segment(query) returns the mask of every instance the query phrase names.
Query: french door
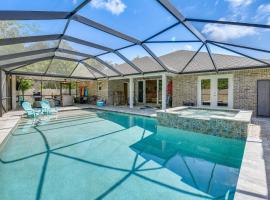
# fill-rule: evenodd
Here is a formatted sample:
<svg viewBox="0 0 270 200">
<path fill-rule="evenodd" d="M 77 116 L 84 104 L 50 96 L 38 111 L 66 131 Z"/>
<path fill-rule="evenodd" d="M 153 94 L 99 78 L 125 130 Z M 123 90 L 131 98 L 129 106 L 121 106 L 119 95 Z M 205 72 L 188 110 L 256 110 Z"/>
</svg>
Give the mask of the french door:
<svg viewBox="0 0 270 200">
<path fill-rule="evenodd" d="M 222 108 L 233 108 L 233 76 L 231 75 L 210 75 L 208 76 L 199 76 L 198 79 L 197 91 L 198 91 L 197 105 L 201 107 Z"/>
</svg>

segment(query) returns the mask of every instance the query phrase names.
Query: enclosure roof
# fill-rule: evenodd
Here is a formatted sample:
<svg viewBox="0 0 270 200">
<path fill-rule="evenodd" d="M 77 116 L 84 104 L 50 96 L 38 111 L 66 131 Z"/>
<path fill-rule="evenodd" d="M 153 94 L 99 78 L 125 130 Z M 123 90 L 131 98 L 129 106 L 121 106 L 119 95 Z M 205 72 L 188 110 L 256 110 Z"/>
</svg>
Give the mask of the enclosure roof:
<svg viewBox="0 0 270 200">
<path fill-rule="evenodd" d="M 171 0 L 61 0 L 29 0 L 25 1 L 17 0 L 5 0 L 0 7 L 0 68 L 11 74 L 18 74 L 73 78 L 93 79 L 159 72 L 169 72 L 177 74 L 230 70 L 248 68 L 269 67 L 270 61 L 270 3 L 266 0 L 251 0 L 247 1 L 231 0 L 213 0 L 203 1 L 191 0 L 187 1 Z"/>
</svg>

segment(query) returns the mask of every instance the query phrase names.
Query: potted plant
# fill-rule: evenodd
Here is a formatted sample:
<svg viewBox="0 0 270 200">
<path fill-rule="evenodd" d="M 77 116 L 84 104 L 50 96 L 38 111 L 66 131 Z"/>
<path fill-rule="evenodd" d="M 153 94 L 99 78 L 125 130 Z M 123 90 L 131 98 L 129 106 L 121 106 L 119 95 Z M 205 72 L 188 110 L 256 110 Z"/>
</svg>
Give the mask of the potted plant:
<svg viewBox="0 0 270 200">
<path fill-rule="evenodd" d="M 22 103 L 24 100 L 24 92 L 29 89 L 32 88 L 33 84 L 33 80 L 27 79 L 20 79 L 19 81 L 19 85 L 18 89 L 21 90 L 22 94 Z"/>
</svg>

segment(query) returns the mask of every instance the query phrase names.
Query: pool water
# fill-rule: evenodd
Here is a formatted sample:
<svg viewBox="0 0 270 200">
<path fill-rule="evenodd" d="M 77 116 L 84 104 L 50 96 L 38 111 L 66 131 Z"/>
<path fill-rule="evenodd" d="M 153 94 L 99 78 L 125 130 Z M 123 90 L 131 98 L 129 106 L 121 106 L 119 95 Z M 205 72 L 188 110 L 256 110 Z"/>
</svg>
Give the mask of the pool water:
<svg viewBox="0 0 270 200">
<path fill-rule="evenodd" d="M 61 113 L 56 119 L 44 118 L 34 124 L 31 120 L 22 120 L 15 131 L 11 135 L 5 145 L 1 147 L 0 158 L 0 200 L 37 199 L 51 200 L 118 199 L 155 199 L 233 199 L 239 173 L 245 142 L 241 140 L 236 140 L 223 138 L 158 126 L 155 119 L 137 116 L 89 110 L 81 112 L 77 111 Z"/>
<path fill-rule="evenodd" d="M 181 116 L 188 117 L 206 118 L 218 116 L 223 117 L 236 117 L 234 116 L 238 113 L 234 111 L 212 110 L 206 109 L 199 109 L 189 108 L 187 109 L 180 110 L 178 111 Z"/>
</svg>

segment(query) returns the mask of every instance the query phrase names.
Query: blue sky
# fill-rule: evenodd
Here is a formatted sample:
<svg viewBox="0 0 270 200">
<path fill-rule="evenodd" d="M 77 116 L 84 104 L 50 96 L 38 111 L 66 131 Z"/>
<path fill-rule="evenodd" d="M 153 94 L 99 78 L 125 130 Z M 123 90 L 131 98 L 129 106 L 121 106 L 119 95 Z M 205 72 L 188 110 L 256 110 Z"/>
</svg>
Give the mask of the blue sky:
<svg viewBox="0 0 270 200">
<path fill-rule="evenodd" d="M 140 40 L 144 40 L 161 30 L 177 22 L 175 18 L 158 4 L 155 0 L 93 0 L 79 12 L 79 14 L 90 19 Z M 270 0 L 169 0 L 185 17 L 194 18 L 235 21 L 263 24 L 270 24 Z M 270 33 L 270 29 L 248 27 L 216 24 L 202 23 L 192 23 L 206 38 L 211 40 L 225 42 L 270 50 Z M 23 0 L 6 0 L 0 5 L 0 10 L 40 10 L 63 11 L 70 11 L 80 4 L 82 0 Z M 77 22 L 72 21 L 67 31 L 67 34 L 76 37 L 112 48 L 118 48 L 130 44 L 129 42 L 88 27 Z M 152 41 L 157 41 L 166 40 L 170 41 L 179 40 L 192 40 L 196 38 L 182 26 L 180 25 L 152 39 Z M 162 55 L 177 50 L 197 50 L 197 44 L 189 43 L 175 45 L 167 44 L 158 44 L 152 45 L 153 51 L 158 55 Z M 56 22 L 37 21 L 32 23 L 36 24 L 40 26 L 40 30 L 35 33 L 31 33 L 28 35 L 52 34 L 61 32 L 64 23 Z M 148 55 L 143 49 L 138 49 L 126 52 L 126 57 L 135 57 L 138 55 Z M 257 57 L 269 58 L 268 54 L 261 54 L 257 52 L 249 52 L 249 55 L 253 55 Z M 226 51 L 222 51 L 218 48 L 213 48 L 212 52 L 230 54 Z M 82 49 L 85 53 L 86 49 L 77 45 L 76 49 Z M 30 21 L 22 23 L 31 23 Z"/>
</svg>

